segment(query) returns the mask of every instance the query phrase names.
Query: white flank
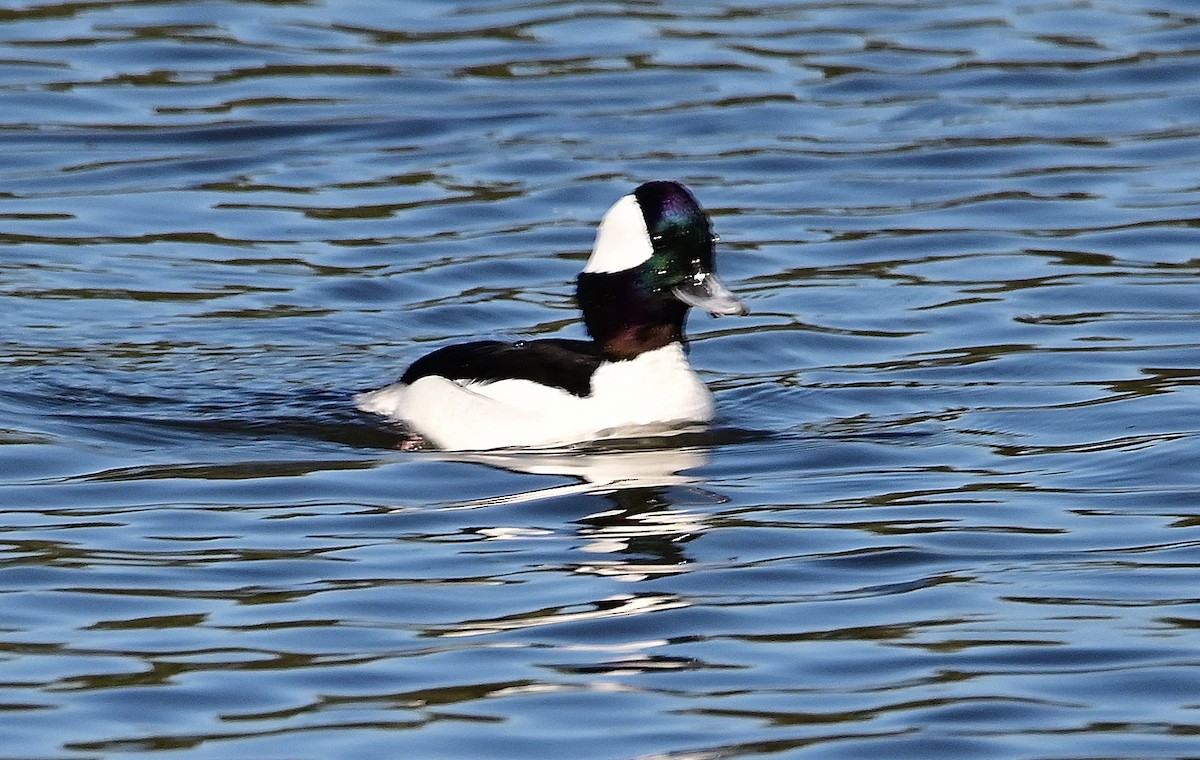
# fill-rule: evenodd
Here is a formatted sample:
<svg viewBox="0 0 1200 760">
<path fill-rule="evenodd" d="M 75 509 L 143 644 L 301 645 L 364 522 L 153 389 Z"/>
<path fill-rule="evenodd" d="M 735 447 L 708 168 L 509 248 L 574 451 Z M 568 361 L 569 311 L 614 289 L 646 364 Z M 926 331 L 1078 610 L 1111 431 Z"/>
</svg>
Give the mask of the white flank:
<svg viewBox="0 0 1200 760">
<path fill-rule="evenodd" d="M 620 198 L 604 215 L 599 225 L 592 253 L 583 271 L 587 273 L 607 273 L 620 272 L 637 266 L 651 257 L 653 250 L 646 224 L 636 197 L 631 194 Z"/>
<path fill-rule="evenodd" d="M 511 447 L 554 446 L 603 438 L 668 433 L 690 423 L 710 422 L 714 408 L 710 392 L 689 366 L 681 346 L 675 343 L 629 360 L 601 365 L 593 377 L 593 394 L 583 399 L 561 390 L 524 380 L 508 380 L 491 383 L 460 383 L 441 377 L 424 377 L 410 385 L 396 384 L 355 397 L 359 408 L 400 421 L 438 447 L 454 450 L 480 450 Z"/>
</svg>

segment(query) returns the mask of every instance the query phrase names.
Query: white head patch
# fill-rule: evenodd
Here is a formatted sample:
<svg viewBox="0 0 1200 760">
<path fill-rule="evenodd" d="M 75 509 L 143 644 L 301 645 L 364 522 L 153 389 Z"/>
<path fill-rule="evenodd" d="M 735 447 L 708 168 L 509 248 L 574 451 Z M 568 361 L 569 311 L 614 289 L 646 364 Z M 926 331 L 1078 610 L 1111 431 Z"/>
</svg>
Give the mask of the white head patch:
<svg viewBox="0 0 1200 760">
<path fill-rule="evenodd" d="M 583 271 L 589 273 L 606 273 L 619 272 L 635 267 L 650 258 L 653 253 L 651 241 L 641 209 L 634 195 L 630 194 L 619 199 L 604 215 L 599 225 L 592 253 Z"/>
</svg>

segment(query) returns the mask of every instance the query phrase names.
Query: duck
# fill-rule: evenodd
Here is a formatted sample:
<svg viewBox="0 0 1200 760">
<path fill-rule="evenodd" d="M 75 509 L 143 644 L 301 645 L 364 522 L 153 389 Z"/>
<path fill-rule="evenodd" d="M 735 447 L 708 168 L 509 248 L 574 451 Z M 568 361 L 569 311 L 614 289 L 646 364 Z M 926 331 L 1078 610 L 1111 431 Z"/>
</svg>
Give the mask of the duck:
<svg viewBox="0 0 1200 760">
<path fill-rule="evenodd" d="M 394 383 L 354 396 L 357 408 L 399 424 L 409 434 L 401 447 L 469 451 L 518 448 L 553 448 L 618 438 L 655 437 L 703 428 L 715 418 L 713 395 L 688 362 L 684 325 L 691 308 L 716 316 L 748 314 L 748 306 L 722 283 L 715 272 L 715 235 L 708 215 L 685 184 L 660 179 L 640 185 L 612 205 L 599 221 L 591 253 L 576 280 L 576 299 L 589 340 L 552 338 L 510 341 L 480 340 L 446 346 L 415 360 Z"/>
</svg>

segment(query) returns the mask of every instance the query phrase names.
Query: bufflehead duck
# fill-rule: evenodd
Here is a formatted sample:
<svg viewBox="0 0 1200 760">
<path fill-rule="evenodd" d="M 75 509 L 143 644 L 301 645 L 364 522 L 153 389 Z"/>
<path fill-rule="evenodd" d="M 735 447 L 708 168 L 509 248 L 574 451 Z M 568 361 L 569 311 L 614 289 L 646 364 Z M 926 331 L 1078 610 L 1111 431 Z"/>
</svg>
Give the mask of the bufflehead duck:
<svg viewBox="0 0 1200 760">
<path fill-rule="evenodd" d="M 686 186 L 672 181 L 647 182 L 616 202 L 601 219 L 591 255 L 577 281 L 576 297 L 591 341 L 554 338 L 514 342 L 478 341 L 444 347 L 416 360 L 394 384 L 355 396 L 358 408 L 398 421 L 415 434 L 414 440 L 453 450 L 556 446 L 605 438 L 663 434 L 711 421 L 714 411 L 711 393 L 686 361 L 683 327 L 689 306 L 717 315 L 746 315 L 748 308 L 717 279 L 714 270 L 714 241 L 710 220 Z"/>
</svg>

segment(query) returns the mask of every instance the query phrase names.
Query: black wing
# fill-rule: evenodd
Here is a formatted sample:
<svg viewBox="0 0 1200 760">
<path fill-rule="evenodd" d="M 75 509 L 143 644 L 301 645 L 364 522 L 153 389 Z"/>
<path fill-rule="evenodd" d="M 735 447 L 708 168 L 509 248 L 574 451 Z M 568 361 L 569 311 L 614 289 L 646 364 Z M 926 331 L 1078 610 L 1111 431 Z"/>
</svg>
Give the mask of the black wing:
<svg viewBox="0 0 1200 760">
<path fill-rule="evenodd" d="M 591 377 L 603 360 L 598 347 L 590 341 L 559 339 L 544 339 L 511 343 L 499 341 L 478 341 L 441 348 L 419 359 L 410 366 L 399 380 L 407 385 L 422 377 L 434 375 L 454 380 L 466 380 L 485 383 L 508 379 L 523 379 L 563 389 L 576 396 L 585 397 L 591 393 Z"/>
</svg>

